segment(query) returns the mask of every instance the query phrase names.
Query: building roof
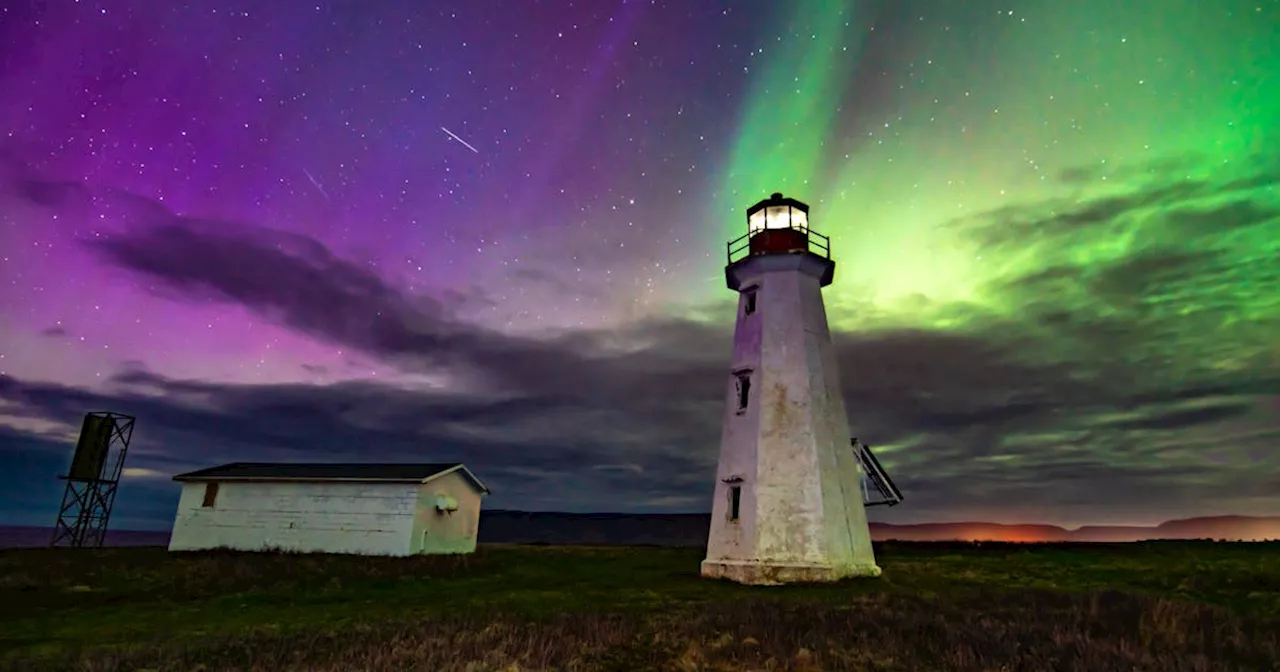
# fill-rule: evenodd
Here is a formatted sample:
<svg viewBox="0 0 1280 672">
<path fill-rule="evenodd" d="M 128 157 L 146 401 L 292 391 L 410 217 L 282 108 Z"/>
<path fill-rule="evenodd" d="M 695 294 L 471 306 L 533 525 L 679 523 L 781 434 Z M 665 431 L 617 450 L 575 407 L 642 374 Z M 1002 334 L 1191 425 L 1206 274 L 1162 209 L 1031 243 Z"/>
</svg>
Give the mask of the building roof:
<svg viewBox="0 0 1280 672">
<path fill-rule="evenodd" d="M 489 488 L 461 463 L 264 463 L 237 462 L 176 475 L 173 480 L 183 482 L 206 481 L 323 481 L 356 482 L 424 483 L 457 470 L 483 493 L 490 493 Z"/>
</svg>

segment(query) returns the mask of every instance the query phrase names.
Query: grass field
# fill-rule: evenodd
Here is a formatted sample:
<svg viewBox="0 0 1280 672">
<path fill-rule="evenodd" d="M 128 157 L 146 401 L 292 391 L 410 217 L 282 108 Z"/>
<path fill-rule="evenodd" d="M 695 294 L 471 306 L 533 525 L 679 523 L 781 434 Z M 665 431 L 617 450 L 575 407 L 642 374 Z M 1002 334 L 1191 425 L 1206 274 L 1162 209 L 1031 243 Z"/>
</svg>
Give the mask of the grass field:
<svg viewBox="0 0 1280 672">
<path fill-rule="evenodd" d="M 830 585 L 752 588 L 697 578 L 700 550 L 647 548 L 483 547 L 473 556 L 397 559 L 223 552 L 171 555 L 161 548 L 0 550 L 0 667 L 7 669 L 160 670 L 578 670 L 1160 670 L 1280 670 L 1280 544 L 1156 542 L 1116 545 L 878 544 L 878 558 L 885 576 Z"/>
</svg>

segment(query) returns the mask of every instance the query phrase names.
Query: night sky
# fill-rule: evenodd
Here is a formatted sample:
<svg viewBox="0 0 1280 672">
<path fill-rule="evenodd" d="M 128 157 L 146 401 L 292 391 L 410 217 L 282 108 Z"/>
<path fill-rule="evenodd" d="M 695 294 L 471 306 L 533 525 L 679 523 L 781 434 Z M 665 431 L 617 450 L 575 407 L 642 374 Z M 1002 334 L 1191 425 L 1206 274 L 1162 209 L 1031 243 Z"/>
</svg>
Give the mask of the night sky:
<svg viewBox="0 0 1280 672">
<path fill-rule="evenodd" d="M 488 508 L 576 511 L 708 511 L 712 492 L 736 295 L 724 287 L 725 242 L 745 232 L 745 208 L 776 190 L 810 203 L 812 228 L 831 236 L 837 281 L 825 291 L 854 433 L 872 445 L 907 497 L 902 507 L 874 510 L 873 520 L 1147 524 L 1196 514 L 1280 514 L 1280 2 L 1269 0 L 614 1 L 488 0 L 90 2 L 9 0 L 0 10 L 0 524 L 52 525 L 74 436 L 85 411 L 110 410 L 139 417 L 113 527 L 167 527 L 177 498 L 171 474 L 234 460 L 464 461 L 495 489 Z"/>
</svg>

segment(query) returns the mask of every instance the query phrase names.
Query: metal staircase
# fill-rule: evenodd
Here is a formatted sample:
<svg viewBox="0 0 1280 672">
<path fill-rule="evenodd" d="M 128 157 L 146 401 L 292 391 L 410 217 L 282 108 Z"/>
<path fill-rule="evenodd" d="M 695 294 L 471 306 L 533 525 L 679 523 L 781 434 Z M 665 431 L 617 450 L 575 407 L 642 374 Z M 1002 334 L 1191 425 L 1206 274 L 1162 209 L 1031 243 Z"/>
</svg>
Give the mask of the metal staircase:
<svg viewBox="0 0 1280 672">
<path fill-rule="evenodd" d="M 850 439 L 854 453 L 863 467 L 864 477 L 862 481 L 863 497 L 865 506 L 877 506 L 881 505 L 894 506 L 902 502 L 903 497 L 900 491 L 876 458 L 868 445 L 862 443 L 855 437 Z M 870 498 L 871 493 L 867 483 L 877 492 L 879 498 L 874 500 Z"/>
</svg>

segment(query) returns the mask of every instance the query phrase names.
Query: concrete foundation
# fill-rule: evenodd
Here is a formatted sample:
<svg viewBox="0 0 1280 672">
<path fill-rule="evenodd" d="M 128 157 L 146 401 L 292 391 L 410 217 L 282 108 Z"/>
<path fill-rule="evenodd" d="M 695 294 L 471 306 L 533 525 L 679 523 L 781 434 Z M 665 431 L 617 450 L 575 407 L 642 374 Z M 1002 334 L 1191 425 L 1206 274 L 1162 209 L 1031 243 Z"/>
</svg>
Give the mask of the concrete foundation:
<svg viewBox="0 0 1280 672">
<path fill-rule="evenodd" d="M 824 583 L 859 577 L 879 577 L 882 571 L 878 565 L 872 564 L 856 565 L 839 567 L 830 565 L 776 563 L 763 561 L 704 560 L 701 564 L 701 576 L 705 578 L 725 579 L 748 585 L 758 585 L 765 586 L 798 583 Z"/>
</svg>

